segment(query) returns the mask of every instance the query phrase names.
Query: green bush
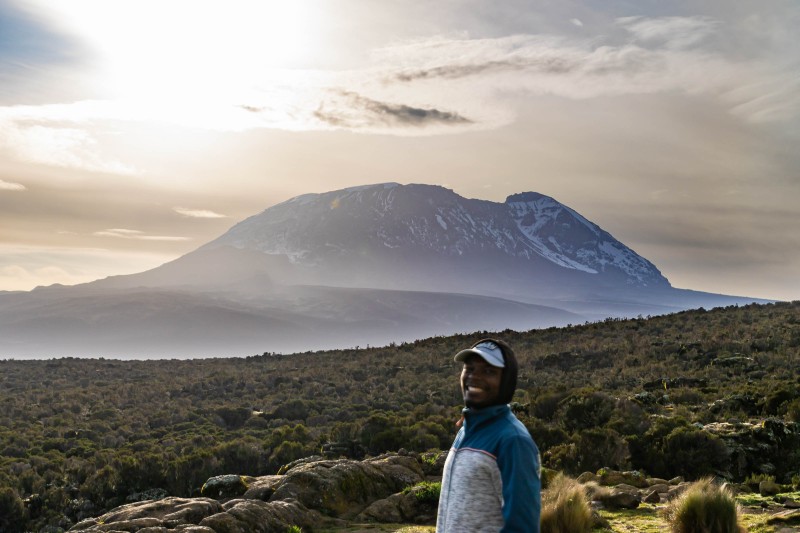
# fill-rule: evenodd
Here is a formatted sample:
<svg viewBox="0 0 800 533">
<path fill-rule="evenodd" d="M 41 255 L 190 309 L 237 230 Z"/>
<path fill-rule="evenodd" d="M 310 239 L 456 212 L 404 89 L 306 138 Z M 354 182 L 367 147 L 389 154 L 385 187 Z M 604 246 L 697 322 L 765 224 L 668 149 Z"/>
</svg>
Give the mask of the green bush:
<svg viewBox="0 0 800 533">
<path fill-rule="evenodd" d="M 419 502 L 437 504 L 440 496 L 441 486 L 441 482 L 432 482 L 424 481 L 415 485 L 407 487 L 402 491 L 405 494 L 411 493 Z"/>
<path fill-rule="evenodd" d="M 732 493 L 724 486 L 717 485 L 709 478 L 705 478 L 692 484 L 681 496 L 670 503 L 665 510 L 665 515 L 672 533 L 739 533 L 747 531 L 738 523 L 740 509 Z"/>
<path fill-rule="evenodd" d="M 579 431 L 591 428 L 601 427 L 607 424 L 613 415 L 616 401 L 607 394 L 600 392 L 587 392 L 581 391 L 562 401 L 556 415 L 567 431 Z"/>
<path fill-rule="evenodd" d="M 590 505 L 583 486 L 575 480 L 562 475 L 557 475 L 550 483 L 548 489 L 543 492 L 542 499 L 541 524 L 541 533 L 582 533 L 590 531 L 592 526 L 592 514 Z"/>
<path fill-rule="evenodd" d="M 688 428 L 679 428 L 670 433 L 664 441 L 663 451 L 666 462 L 673 465 L 681 475 L 696 479 L 702 476 L 716 474 L 724 470 L 728 465 L 728 460 L 730 453 L 724 442 L 719 438 L 703 430 L 690 427 Z"/>
<path fill-rule="evenodd" d="M 761 473 L 755 473 L 749 475 L 745 478 L 744 483 L 746 485 L 751 489 L 757 491 L 761 482 L 766 481 L 775 482 L 775 476 Z"/>
</svg>

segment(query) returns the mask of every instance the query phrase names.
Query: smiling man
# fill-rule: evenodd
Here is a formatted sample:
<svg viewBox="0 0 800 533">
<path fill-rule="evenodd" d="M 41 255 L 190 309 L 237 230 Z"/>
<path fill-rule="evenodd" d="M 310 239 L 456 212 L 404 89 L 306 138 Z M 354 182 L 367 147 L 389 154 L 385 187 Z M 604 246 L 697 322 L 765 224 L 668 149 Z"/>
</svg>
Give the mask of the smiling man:
<svg viewBox="0 0 800 533">
<path fill-rule="evenodd" d="M 516 389 L 518 364 L 513 350 L 504 341 L 485 339 L 455 355 L 455 360 L 463 363 L 461 386 L 465 405 L 462 424 L 445 463 L 438 513 L 436 533 L 520 532 L 538 533 L 541 507 L 540 457 L 538 449 L 526 428 L 513 414 L 508 406 Z"/>
</svg>

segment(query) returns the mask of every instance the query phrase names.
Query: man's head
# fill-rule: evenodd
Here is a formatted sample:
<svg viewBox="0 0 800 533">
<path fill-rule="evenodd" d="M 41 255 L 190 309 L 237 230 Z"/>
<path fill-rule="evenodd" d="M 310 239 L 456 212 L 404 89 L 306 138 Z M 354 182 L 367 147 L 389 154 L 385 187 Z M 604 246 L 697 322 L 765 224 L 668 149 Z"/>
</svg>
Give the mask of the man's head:
<svg viewBox="0 0 800 533">
<path fill-rule="evenodd" d="M 514 353 L 510 346 L 503 341 L 492 339 L 483 339 L 468 349 L 460 351 L 455 357 L 456 361 L 463 362 L 464 366 L 461 375 L 461 385 L 464 402 L 467 407 L 480 408 L 509 403 L 512 399 L 516 388 L 518 369 L 518 364 Z"/>
</svg>

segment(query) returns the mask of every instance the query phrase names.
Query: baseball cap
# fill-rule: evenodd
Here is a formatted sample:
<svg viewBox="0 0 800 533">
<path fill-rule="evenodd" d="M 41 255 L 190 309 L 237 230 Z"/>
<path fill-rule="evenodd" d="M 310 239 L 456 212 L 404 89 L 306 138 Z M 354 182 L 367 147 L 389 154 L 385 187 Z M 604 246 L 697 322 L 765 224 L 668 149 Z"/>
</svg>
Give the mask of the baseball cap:
<svg viewBox="0 0 800 533">
<path fill-rule="evenodd" d="M 499 345 L 492 341 L 483 341 L 470 348 L 463 350 L 457 353 L 454 359 L 455 361 L 462 362 L 471 354 L 475 354 L 483 358 L 486 362 L 495 367 L 501 368 L 505 367 L 503 352 Z"/>
</svg>

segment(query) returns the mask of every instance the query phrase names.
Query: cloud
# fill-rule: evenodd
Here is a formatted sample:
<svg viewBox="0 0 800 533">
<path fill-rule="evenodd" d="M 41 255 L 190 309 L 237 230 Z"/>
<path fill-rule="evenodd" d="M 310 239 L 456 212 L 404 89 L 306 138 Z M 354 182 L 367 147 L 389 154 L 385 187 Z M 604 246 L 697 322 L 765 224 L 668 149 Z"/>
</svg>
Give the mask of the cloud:
<svg viewBox="0 0 800 533">
<path fill-rule="evenodd" d="M 721 56 L 702 50 L 686 50 L 676 46 L 657 46 L 651 49 L 636 42 L 615 45 L 596 40 L 583 40 L 527 35 L 516 35 L 497 39 L 465 40 L 445 40 L 439 39 L 382 50 L 379 58 L 395 65 L 393 73 L 384 81 L 406 83 L 421 81 L 463 80 L 473 83 L 481 81 L 491 86 L 495 93 L 503 94 L 511 88 L 522 92 L 555 95 L 568 98 L 588 98 L 611 95 L 648 94 L 681 91 L 688 93 L 720 93 L 740 85 L 751 71 L 749 65 L 735 63 Z M 624 22 L 644 34 L 645 19 L 636 23 Z M 688 32 L 678 40 L 683 43 L 689 42 Z M 662 23 L 657 29 L 663 29 L 668 24 Z M 660 33 L 652 29 L 653 38 Z"/>
<path fill-rule="evenodd" d="M 699 43 L 715 32 L 720 23 L 708 17 L 694 16 L 696 17 L 660 17 L 656 18 L 636 17 L 626 17 L 617 19 L 617 22 L 639 40 L 646 43 L 660 44 L 673 49 L 690 47 Z"/>
<path fill-rule="evenodd" d="M 19 183 L 12 182 L 8 182 L 0 179 L 0 190 L 11 191 L 23 191 L 27 189 L 25 186 Z"/>
<path fill-rule="evenodd" d="M 575 18 L 570 19 L 570 21 L 572 24 L 578 27 L 582 27 L 584 26 L 583 22 L 579 19 Z"/>
<path fill-rule="evenodd" d="M 109 237 L 127 239 L 133 239 L 149 241 L 186 241 L 191 239 L 186 237 L 168 236 L 148 235 L 141 231 L 137 230 L 115 228 L 94 232 L 93 235 L 100 237 Z"/>
<path fill-rule="evenodd" d="M 387 103 L 371 99 L 350 91 L 337 91 L 334 97 L 320 104 L 319 108 L 314 112 L 314 116 L 322 122 L 338 127 L 357 129 L 378 126 L 411 126 L 416 128 L 434 125 L 465 125 L 473 122 L 457 113 L 431 108 L 413 107 L 408 105 Z"/>
<path fill-rule="evenodd" d="M 22 106 L 0 107 L 0 147 L 5 147 L 20 160 L 58 167 L 83 169 L 95 172 L 106 172 L 124 175 L 133 175 L 139 173 L 136 169 L 117 160 L 112 157 L 104 156 L 98 148 L 98 140 L 92 132 L 90 121 L 108 118 L 108 107 L 95 102 L 80 102 L 74 104 L 62 105 Z"/>
<path fill-rule="evenodd" d="M 227 215 L 220 214 L 213 211 L 208 210 L 204 210 L 192 209 L 181 207 L 174 207 L 173 210 L 178 213 L 186 217 L 195 218 L 227 218 Z"/>
</svg>

